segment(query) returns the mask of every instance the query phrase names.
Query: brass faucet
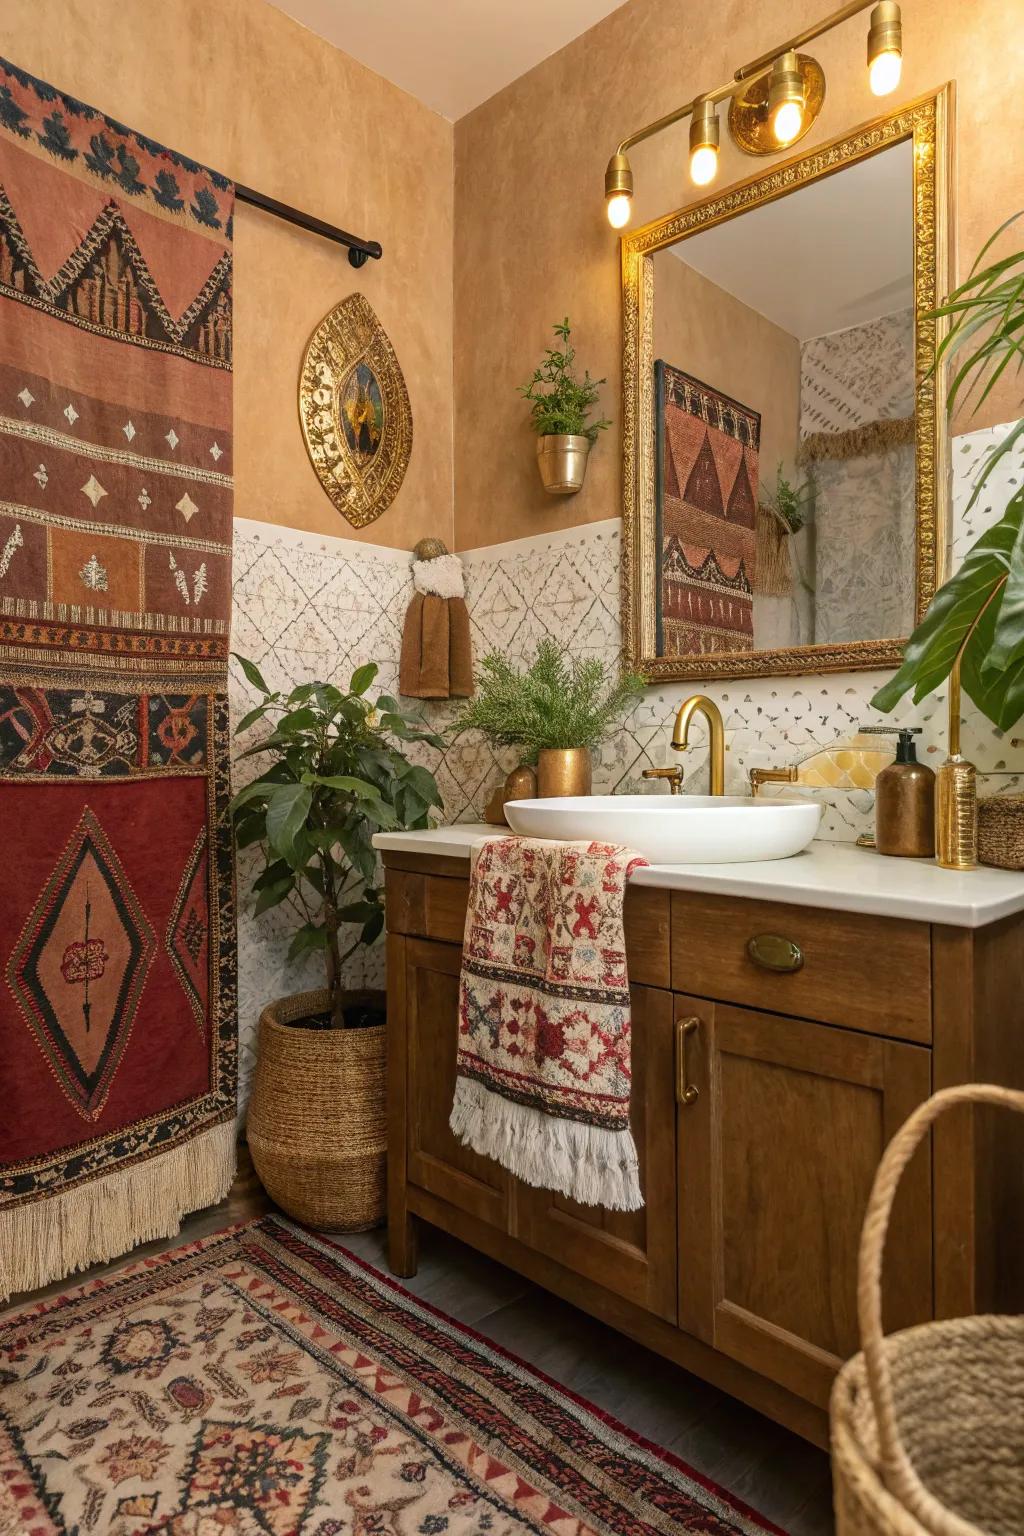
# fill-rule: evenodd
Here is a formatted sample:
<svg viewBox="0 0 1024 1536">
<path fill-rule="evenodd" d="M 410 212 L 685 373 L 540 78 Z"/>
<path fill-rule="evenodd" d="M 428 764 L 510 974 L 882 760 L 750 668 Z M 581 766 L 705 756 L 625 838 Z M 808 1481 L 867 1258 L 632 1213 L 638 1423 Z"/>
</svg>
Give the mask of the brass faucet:
<svg viewBox="0 0 1024 1536">
<path fill-rule="evenodd" d="M 750 769 L 749 774 L 752 797 L 756 798 L 760 787 L 766 783 L 781 783 L 794 784 L 798 782 L 798 766 L 792 765 L 784 769 L 756 768 Z"/>
<path fill-rule="evenodd" d="M 668 781 L 671 796 L 681 793 L 683 784 L 683 768 L 677 764 L 670 767 L 644 769 L 641 774 L 644 779 L 663 779 Z"/>
<path fill-rule="evenodd" d="M 703 714 L 708 724 L 710 735 L 710 767 L 711 795 L 720 796 L 724 794 L 724 762 L 725 742 L 723 718 L 717 705 L 708 696 L 697 694 L 685 700 L 677 713 L 671 745 L 674 751 L 687 751 L 689 744 L 689 730 L 694 714 Z"/>
</svg>

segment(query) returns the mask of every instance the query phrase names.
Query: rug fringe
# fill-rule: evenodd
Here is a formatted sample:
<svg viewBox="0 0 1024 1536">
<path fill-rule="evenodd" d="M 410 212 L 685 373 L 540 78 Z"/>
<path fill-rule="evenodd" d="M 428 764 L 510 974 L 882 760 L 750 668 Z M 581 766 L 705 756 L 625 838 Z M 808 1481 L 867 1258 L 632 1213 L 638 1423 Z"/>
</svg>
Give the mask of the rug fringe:
<svg viewBox="0 0 1024 1536">
<path fill-rule="evenodd" d="M 236 1126 L 233 1118 L 149 1159 L 83 1184 L 0 1211 L 0 1301 L 20 1292 L 32 1291 L 90 1265 L 117 1257 L 142 1243 L 175 1235 L 185 1214 L 221 1201 L 231 1188 L 236 1168 Z"/>
<path fill-rule="evenodd" d="M 492 1158 L 528 1185 L 557 1191 L 582 1204 L 627 1212 L 643 1208 L 636 1148 L 630 1128 L 615 1131 L 565 1119 L 503 1098 L 473 1079 L 458 1076 L 449 1124 L 456 1138 L 479 1154 Z"/>
</svg>

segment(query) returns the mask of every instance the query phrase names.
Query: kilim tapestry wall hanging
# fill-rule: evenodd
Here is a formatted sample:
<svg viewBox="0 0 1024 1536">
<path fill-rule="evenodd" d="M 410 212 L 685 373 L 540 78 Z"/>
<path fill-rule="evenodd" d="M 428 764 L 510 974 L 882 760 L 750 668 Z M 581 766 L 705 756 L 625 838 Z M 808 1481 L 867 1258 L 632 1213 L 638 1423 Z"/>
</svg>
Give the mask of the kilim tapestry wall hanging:
<svg viewBox="0 0 1024 1536">
<path fill-rule="evenodd" d="M 0 889 L 0 1294 L 27 1289 L 176 1229 L 182 1213 L 219 1200 L 231 1183 L 234 1155 L 236 995 L 226 687 L 232 522 L 231 183 L 0 60 L 0 799 L 4 868 Z"/>
<path fill-rule="evenodd" d="M 756 541 L 760 415 L 660 360 L 655 363 L 656 429 L 656 501 L 658 521 L 657 638 L 659 656 L 702 655 L 722 651 L 745 651 L 753 648 L 753 587 Z"/>
</svg>

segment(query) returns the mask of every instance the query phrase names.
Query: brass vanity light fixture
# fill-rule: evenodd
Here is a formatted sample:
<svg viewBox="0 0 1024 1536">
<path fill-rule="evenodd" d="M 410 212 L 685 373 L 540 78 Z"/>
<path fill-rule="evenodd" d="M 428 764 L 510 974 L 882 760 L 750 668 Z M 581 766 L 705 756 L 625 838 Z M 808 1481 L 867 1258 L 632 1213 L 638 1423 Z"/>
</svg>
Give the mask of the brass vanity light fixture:
<svg viewBox="0 0 1024 1536">
<path fill-rule="evenodd" d="M 605 172 L 605 194 L 607 201 L 607 213 L 609 221 L 613 228 L 622 228 L 628 223 L 633 192 L 633 177 L 627 156 L 619 150 L 611 159 Z"/>
<path fill-rule="evenodd" d="M 693 182 L 700 187 L 709 184 L 714 178 L 717 172 L 720 136 L 718 116 L 713 103 L 705 98 L 695 103 L 689 130 L 690 162 L 690 175 Z"/>
<path fill-rule="evenodd" d="M 868 64 L 870 89 L 875 96 L 884 96 L 897 88 L 902 70 L 902 25 L 900 8 L 895 0 L 878 0 L 871 13 L 868 40 Z"/>
<path fill-rule="evenodd" d="M 608 219 L 614 229 L 623 229 L 629 221 L 634 184 L 627 150 L 690 116 L 690 175 L 695 185 L 709 185 L 717 170 L 719 139 L 717 104 L 729 98 L 728 123 L 734 141 L 746 154 L 772 154 L 797 142 L 809 131 L 825 99 L 825 75 L 816 60 L 799 50 L 806 44 L 867 9 L 873 0 L 853 0 L 773 49 L 737 69 L 730 80 L 713 91 L 700 93 L 691 101 L 622 139 L 605 172 L 605 194 Z M 899 85 L 902 62 L 902 25 L 900 7 L 895 0 L 876 0 L 871 11 L 867 45 L 868 79 L 873 95 L 886 95 Z"/>
<path fill-rule="evenodd" d="M 808 110 L 808 94 L 801 68 L 800 58 L 796 51 L 789 51 L 775 60 L 769 79 L 768 109 L 769 127 L 776 146 L 786 146 L 797 141 L 802 135 Z"/>
</svg>

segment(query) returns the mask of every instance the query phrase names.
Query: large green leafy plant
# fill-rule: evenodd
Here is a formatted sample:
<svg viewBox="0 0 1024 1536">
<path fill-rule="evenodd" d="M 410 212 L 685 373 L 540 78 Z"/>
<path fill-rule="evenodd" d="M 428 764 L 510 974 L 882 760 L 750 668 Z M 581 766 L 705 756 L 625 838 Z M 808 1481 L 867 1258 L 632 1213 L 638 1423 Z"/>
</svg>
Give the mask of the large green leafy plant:
<svg viewBox="0 0 1024 1536">
<path fill-rule="evenodd" d="M 234 796 L 231 805 L 238 848 L 263 843 L 266 863 L 253 883 L 257 915 L 293 897 L 303 918 L 290 944 L 289 959 L 314 951 L 323 951 L 333 1026 L 344 1027 L 342 970 L 360 945 L 373 943 L 383 930 L 384 911 L 372 836 L 379 829 L 426 827 L 430 808 L 441 803 L 435 779 L 425 767 L 411 763 L 397 743 L 426 742 L 438 748 L 444 743 L 419 722 L 405 717 L 393 697 L 381 695 L 372 703 L 365 697 L 379 670 L 372 662 L 355 670 L 346 692 L 330 683 L 307 682 L 286 695 L 270 690 L 254 662 L 236 657 L 246 677 L 263 698 L 237 725 L 236 735 L 269 716 L 273 730 L 240 756 L 270 755 L 270 767 Z"/>
<path fill-rule="evenodd" d="M 939 589 L 924 619 L 909 640 L 901 668 L 871 701 L 879 710 L 890 711 L 911 688 L 916 703 L 935 690 L 959 663 L 962 686 L 979 710 L 1000 729 L 1009 730 L 1024 714 L 1024 486 L 1018 481 L 1000 520 L 977 539 L 956 574 Z M 936 366 L 944 359 L 959 360 L 947 391 L 950 411 L 962 396 L 978 411 L 1009 367 L 1019 375 L 1024 356 L 1024 251 L 1017 251 L 981 267 L 992 245 L 1021 214 L 1016 215 L 999 228 L 983 248 L 968 279 L 951 293 L 936 315 L 949 317 L 951 325 L 937 347 Z M 997 465 L 1019 444 L 1024 446 L 1024 422 L 1021 418 L 985 456 L 967 508 L 976 502 Z"/>
<path fill-rule="evenodd" d="M 538 435 L 584 435 L 593 445 L 599 433 L 611 424 L 603 418 L 589 424 L 587 419 L 599 396 L 599 387 L 605 383 L 606 379 L 592 380 L 588 372 L 579 380 L 574 367 L 576 351 L 571 344 L 571 328 L 567 315 L 563 322 L 552 327 L 562 345 L 545 350 L 544 359 L 527 384 L 519 386 L 519 392 L 532 403 L 531 424 Z"/>
<path fill-rule="evenodd" d="M 639 674 L 626 672 L 615 678 L 598 659 L 571 658 L 555 640 L 548 638 L 539 643 L 534 660 L 524 672 L 517 671 L 500 651 L 486 655 L 480 663 L 476 694 L 454 724 L 454 733 L 477 728 L 495 745 L 519 746 L 527 762 L 535 762 L 542 748 L 594 748 L 631 701 L 643 694 L 644 680 Z"/>
</svg>

